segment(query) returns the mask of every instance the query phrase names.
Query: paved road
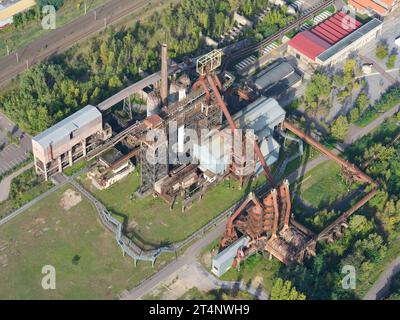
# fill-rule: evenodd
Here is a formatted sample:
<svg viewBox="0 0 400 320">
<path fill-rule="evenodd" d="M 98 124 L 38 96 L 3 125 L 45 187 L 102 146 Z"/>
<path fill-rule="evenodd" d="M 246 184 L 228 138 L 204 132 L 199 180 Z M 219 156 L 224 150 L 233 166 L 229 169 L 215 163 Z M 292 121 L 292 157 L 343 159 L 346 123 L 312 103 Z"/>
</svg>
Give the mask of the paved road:
<svg viewBox="0 0 400 320">
<path fill-rule="evenodd" d="M 0 86 L 28 68 L 27 67 L 44 60 L 54 54 L 59 53 L 80 41 L 104 29 L 104 26 L 111 24 L 142 8 L 151 3 L 151 0 L 112 0 L 80 17 L 66 25 L 60 28 L 55 29 L 34 42 L 17 51 L 19 61 L 17 64 L 16 54 L 14 53 L 0 59 Z M 152 1 L 157 3 L 158 1 Z"/>
<path fill-rule="evenodd" d="M 372 131 L 386 120 L 396 114 L 400 109 L 400 105 L 398 105 L 393 108 L 384 113 L 383 113 L 376 119 L 365 127 L 361 128 L 351 125 L 349 129 L 349 133 L 347 138 L 345 142 L 346 144 L 350 144 Z"/>
<path fill-rule="evenodd" d="M 132 290 L 121 297 L 122 299 L 133 300 L 138 299 L 150 291 L 154 288 L 160 283 L 184 266 L 189 264 L 193 262 L 201 252 L 203 248 L 210 244 L 213 240 L 221 236 L 225 229 L 226 220 L 224 220 L 219 224 L 203 238 L 199 240 L 192 245 L 185 251 L 183 255 L 179 256 L 178 259 L 172 262 L 153 276 L 145 281 L 140 285 Z"/>
<path fill-rule="evenodd" d="M 33 167 L 33 163 L 29 163 L 29 164 L 23 167 L 11 174 L 7 176 L 0 181 L 0 202 L 7 200 L 9 195 L 11 183 L 13 179 L 27 170 Z"/>
<path fill-rule="evenodd" d="M 400 257 L 398 257 L 389 264 L 380 276 L 376 283 L 374 284 L 363 299 L 364 300 L 376 300 L 385 298 L 389 294 L 390 284 L 391 277 L 400 272 Z"/>
</svg>

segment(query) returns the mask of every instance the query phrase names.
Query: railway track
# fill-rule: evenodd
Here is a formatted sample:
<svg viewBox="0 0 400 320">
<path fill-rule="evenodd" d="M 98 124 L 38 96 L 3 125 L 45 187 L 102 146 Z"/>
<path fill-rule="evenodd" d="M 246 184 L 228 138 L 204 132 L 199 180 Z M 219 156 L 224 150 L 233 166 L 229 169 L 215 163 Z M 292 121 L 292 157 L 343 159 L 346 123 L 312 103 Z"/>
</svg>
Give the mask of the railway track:
<svg viewBox="0 0 400 320">
<path fill-rule="evenodd" d="M 335 3 L 335 0 L 323 0 L 314 6 L 310 8 L 296 20 L 275 34 L 268 37 L 259 42 L 228 54 L 226 56 L 222 63 L 222 69 L 226 70 L 232 62 L 244 56 L 248 55 L 252 53 L 261 51 L 265 47 L 275 41 L 280 39 L 287 33 L 293 30 L 298 28 L 305 22 L 309 19 L 313 17 L 321 11 L 327 8 Z"/>
<path fill-rule="evenodd" d="M 59 45 L 42 51 L 32 57 L 25 58 L 24 55 L 26 48 L 22 49 L 20 53 L 20 61 L 9 71 L 3 74 L 0 78 L 0 86 L 5 85 L 9 81 L 28 68 L 37 63 L 41 62 L 55 54 L 61 53 L 63 51 L 85 39 L 89 38 L 106 27 L 115 23 L 124 18 L 133 12 L 151 3 L 151 0 L 139 0 L 134 2 L 130 5 L 125 7 L 124 10 L 114 13 L 109 16 L 98 18 L 95 23 L 90 26 L 84 33 L 75 33 L 73 32 L 69 34 L 70 38 L 63 37 L 67 39 Z M 85 17 L 89 20 L 89 16 L 94 14 L 96 10 L 100 11 L 104 9 L 104 5 L 87 13 Z M 100 16 L 99 12 L 96 16 Z M 74 24 L 74 21 L 69 24 Z"/>
</svg>

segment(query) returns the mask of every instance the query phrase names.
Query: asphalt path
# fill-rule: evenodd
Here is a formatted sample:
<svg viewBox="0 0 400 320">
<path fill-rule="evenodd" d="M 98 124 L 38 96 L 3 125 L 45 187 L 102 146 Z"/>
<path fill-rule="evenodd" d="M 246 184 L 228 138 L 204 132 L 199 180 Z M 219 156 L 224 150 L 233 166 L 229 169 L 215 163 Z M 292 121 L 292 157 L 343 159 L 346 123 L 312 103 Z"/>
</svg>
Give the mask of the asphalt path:
<svg viewBox="0 0 400 320">
<path fill-rule="evenodd" d="M 33 162 L 32 162 L 9 175 L 4 178 L 0 181 L 0 202 L 7 200 L 9 195 L 12 180 L 27 170 L 33 167 Z"/>
</svg>

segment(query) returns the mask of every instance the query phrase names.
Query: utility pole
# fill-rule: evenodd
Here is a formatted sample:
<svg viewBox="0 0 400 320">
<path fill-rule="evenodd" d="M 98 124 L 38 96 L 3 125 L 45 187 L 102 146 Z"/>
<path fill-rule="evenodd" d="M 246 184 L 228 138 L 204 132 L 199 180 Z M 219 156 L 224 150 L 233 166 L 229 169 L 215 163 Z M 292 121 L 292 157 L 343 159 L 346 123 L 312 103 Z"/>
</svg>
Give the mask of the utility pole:
<svg viewBox="0 0 400 320">
<path fill-rule="evenodd" d="M 94 11 L 94 20 L 97 20 L 97 11 Z"/>
<path fill-rule="evenodd" d="M 105 16 L 104 21 L 104 28 L 106 28 L 107 24 L 107 19 Z"/>
<path fill-rule="evenodd" d="M 29 67 L 29 61 L 30 60 L 26 59 L 26 68 L 28 71 Z"/>
<path fill-rule="evenodd" d="M 15 53 L 16 57 L 16 61 L 18 65 L 19 62 L 19 59 L 18 52 Z"/>
<path fill-rule="evenodd" d="M 85 1 L 84 6 L 84 13 L 86 16 L 87 12 L 87 5 Z"/>
</svg>

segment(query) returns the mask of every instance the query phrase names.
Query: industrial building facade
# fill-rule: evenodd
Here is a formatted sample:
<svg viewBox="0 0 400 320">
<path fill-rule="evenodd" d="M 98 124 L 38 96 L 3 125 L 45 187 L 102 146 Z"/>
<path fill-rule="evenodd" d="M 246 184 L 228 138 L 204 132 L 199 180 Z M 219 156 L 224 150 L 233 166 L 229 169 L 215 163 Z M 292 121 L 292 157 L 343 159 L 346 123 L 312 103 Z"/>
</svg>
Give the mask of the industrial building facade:
<svg viewBox="0 0 400 320">
<path fill-rule="evenodd" d="M 396 8 L 397 8 L 400 2 L 399 0 L 349 0 L 348 3 L 350 5 L 359 12 L 363 13 L 364 14 L 373 14 L 375 13 L 381 16 L 385 16 Z"/>
<path fill-rule="evenodd" d="M 56 172 L 62 172 L 63 168 L 74 165 L 73 163 L 85 156 L 90 149 L 93 148 L 97 141 L 102 138 L 106 138 L 103 130 L 102 115 L 96 107 L 88 105 L 40 134 L 32 138 L 32 146 L 36 173 L 44 175 L 46 181 L 50 175 Z M 112 133 L 108 132 L 109 136 Z"/>
<path fill-rule="evenodd" d="M 13 23 L 13 18 L 15 15 L 27 10 L 28 10 L 36 5 L 36 1 L 34 0 L 21 0 L 17 1 L 13 0 L 6 0 L 4 1 L 0 1 L 0 29 L 9 25 Z"/>
<path fill-rule="evenodd" d="M 336 63 L 346 59 L 351 52 L 360 48 L 366 43 L 376 38 L 382 30 L 382 23 L 379 19 L 374 18 L 364 24 L 342 12 L 339 12 L 311 29 L 299 33 L 288 42 L 288 51 L 293 54 L 298 58 L 310 63 L 324 66 Z"/>
</svg>

